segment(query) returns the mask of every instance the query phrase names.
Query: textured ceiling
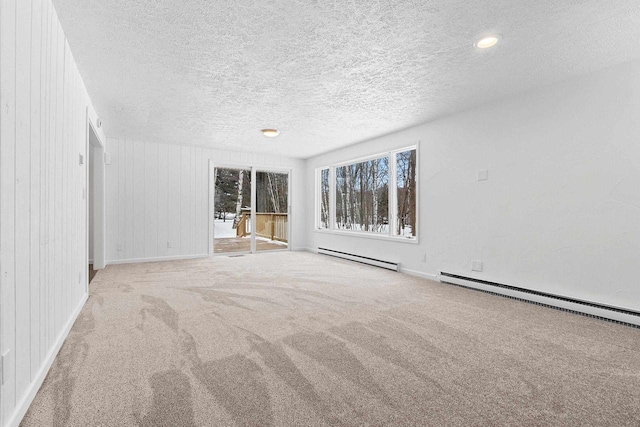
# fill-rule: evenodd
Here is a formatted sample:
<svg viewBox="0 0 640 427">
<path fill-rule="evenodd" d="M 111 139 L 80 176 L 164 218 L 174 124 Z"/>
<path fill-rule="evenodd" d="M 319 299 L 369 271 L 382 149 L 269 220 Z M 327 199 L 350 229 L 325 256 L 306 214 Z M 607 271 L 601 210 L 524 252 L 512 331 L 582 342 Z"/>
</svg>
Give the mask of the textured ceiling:
<svg viewBox="0 0 640 427">
<path fill-rule="evenodd" d="M 53 0 L 77 62 L 108 136 L 306 157 L 394 131 L 545 84 L 640 57 L 640 1 L 634 0 L 250 0 Z M 478 51 L 471 46 L 479 35 L 494 32 L 504 35 L 502 43 L 489 51 Z M 274 127 L 283 131 L 277 139 L 265 139 L 258 130 Z"/>
</svg>

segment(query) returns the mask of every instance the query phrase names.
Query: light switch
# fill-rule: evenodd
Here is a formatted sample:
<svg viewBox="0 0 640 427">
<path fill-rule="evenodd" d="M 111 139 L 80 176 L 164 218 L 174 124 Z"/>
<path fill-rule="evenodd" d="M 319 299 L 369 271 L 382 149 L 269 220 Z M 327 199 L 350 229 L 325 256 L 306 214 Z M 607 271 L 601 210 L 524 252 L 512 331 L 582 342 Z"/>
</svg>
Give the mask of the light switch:
<svg viewBox="0 0 640 427">
<path fill-rule="evenodd" d="M 111 156 L 110 154 L 105 152 L 104 155 L 104 162 L 106 165 L 110 165 L 111 163 Z"/>
<path fill-rule="evenodd" d="M 79 165 L 83 165 L 84 163 L 84 158 L 83 154 L 79 154 Z"/>
<path fill-rule="evenodd" d="M 482 171 L 478 171 L 477 178 L 478 181 L 483 181 L 488 180 L 488 170 L 480 170 Z"/>
</svg>

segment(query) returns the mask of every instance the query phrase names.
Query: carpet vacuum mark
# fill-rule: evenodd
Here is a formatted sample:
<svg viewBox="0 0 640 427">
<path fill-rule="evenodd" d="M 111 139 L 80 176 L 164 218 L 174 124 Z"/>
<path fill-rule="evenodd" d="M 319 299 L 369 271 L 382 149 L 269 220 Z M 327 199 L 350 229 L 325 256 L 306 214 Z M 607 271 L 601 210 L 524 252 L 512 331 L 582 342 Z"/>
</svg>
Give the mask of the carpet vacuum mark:
<svg viewBox="0 0 640 427">
<path fill-rule="evenodd" d="M 307 253 L 281 252 L 246 257 L 115 265 L 98 272 L 90 286 L 90 296 L 21 425 L 25 426 L 354 426 L 359 425 L 426 426 L 508 425 L 531 426 L 559 425 L 640 426 L 640 330 L 327 257 Z"/>
</svg>

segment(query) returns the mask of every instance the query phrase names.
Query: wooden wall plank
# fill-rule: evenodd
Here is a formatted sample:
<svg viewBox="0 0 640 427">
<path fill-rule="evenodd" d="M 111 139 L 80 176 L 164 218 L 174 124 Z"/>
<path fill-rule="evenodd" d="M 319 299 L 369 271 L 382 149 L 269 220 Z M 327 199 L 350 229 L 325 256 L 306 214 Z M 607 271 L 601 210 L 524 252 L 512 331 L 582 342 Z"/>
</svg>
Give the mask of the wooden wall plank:
<svg viewBox="0 0 640 427">
<path fill-rule="evenodd" d="M 158 228 L 157 233 L 157 256 L 167 256 L 168 226 L 169 228 L 168 217 L 169 208 L 168 203 L 168 178 L 169 174 L 168 165 L 168 146 L 165 144 L 158 144 L 158 150 L 157 185 L 157 217 L 158 219 L 157 224 Z"/>
<path fill-rule="evenodd" d="M 196 225 L 197 211 L 197 198 L 196 189 L 197 173 L 196 148 L 189 147 L 190 157 L 189 179 L 188 196 L 190 201 L 189 205 L 190 209 L 189 221 L 190 227 L 189 233 L 190 241 L 190 253 L 195 254 L 197 253 L 197 229 Z"/>
<path fill-rule="evenodd" d="M 168 242 L 171 242 L 171 248 L 168 248 L 168 256 L 181 254 L 181 226 L 182 220 L 181 213 L 181 169 L 182 165 L 181 152 L 181 147 L 173 145 L 169 147 L 169 173 L 168 182 L 169 226 L 169 235 Z"/>
<path fill-rule="evenodd" d="M 131 166 L 133 169 L 133 180 L 127 184 L 133 185 L 133 227 L 133 258 L 144 258 L 145 242 L 145 151 L 144 142 L 132 141 L 133 149 L 133 163 Z"/>
<path fill-rule="evenodd" d="M 62 309 L 63 303 L 63 277 L 65 265 L 64 259 L 65 257 L 62 244 L 64 234 L 62 232 L 64 220 L 63 211 L 63 198 L 65 190 L 63 186 L 63 172 L 60 170 L 64 162 L 64 150 L 62 149 L 64 141 L 64 81 L 65 73 L 64 36 L 60 27 L 56 27 L 56 47 L 57 66 L 58 68 L 55 97 L 56 101 L 56 111 L 55 115 L 56 127 L 55 141 L 54 146 L 56 166 L 54 170 L 55 183 L 54 196 L 54 244 L 55 256 L 54 260 L 55 294 L 54 310 L 55 314 L 54 325 L 55 325 L 54 338 L 57 337 L 57 331 L 61 330 L 63 315 Z M 57 21 L 57 16 L 54 10 L 54 15 Z"/>
<path fill-rule="evenodd" d="M 180 199 L 180 235 L 181 239 L 180 252 L 182 254 L 191 254 L 191 237 L 189 234 L 190 214 L 190 205 L 189 190 L 190 184 L 189 175 L 191 167 L 190 159 L 191 151 L 188 146 L 180 146 L 180 157 L 181 161 L 179 166 L 180 180 L 179 201 Z"/>
<path fill-rule="evenodd" d="M 55 148 L 57 127 L 56 114 L 58 104 L 56 96 L 57 92 L 58 56 L 57 52 L 58 38 L 55 11 L 52 6 L 50 10 L 49 41 L 49 68 L 50 76 L 48 92 L 49 102 L 47 142 L 47 182 L 48 186 L 47 197 L 47 206 L 48 218 L 46 243 L 47 242 L 48 277 L 47 296 L 47 348 L 53 346 L 55 338 L 55 297 L 56 293 L 55 218 L 55 171 L 56 165 Z"/>
<path fill-rule="evenodd" d="M 0 250 L 2 254 L 1 273 L 1 297 L 3 301 L 15 301 L 15 185 L 16 113 L 15 109 L 16 103 L 16 40 L 16 0 L 1 0 L 0 5 L 0 103 L 1 107 L 0 112 L 0 182 L 2 186 L 0 193 Z M 2 304 L 2 330 L 0 335 L 2 352 L 8 352 L 4 367 L 6 374 L 2 388 L 2 415 L 4 424 L 16 403 L 15 388 L 15 322 L 16 306 L 11 304 Z"/>
<path fill-rule="evenodd" d="M 31 1 L 17 1 L 16 6 L 16 79 L 15 83 L 16 99 L 15 112 L 16 116 L 15 165 L 15 270 L 16 348 L 15 352 L 16 392 L 16 400 L 23 394 L 30 382 L 30 323 L 30 273 L 30 155 L 31 133 L 31 88 L 30 69 L 31 47 Z"/>
<path fill-rule="evenodd" d="M 119 144 L 117 139 L 108 138 L 105 142 L 105 151 L 110 154 L 111 164 L 105 165 L 105 181 L 106 188 L 105 199 L 111 201 L 117 201 L 118 197 L 119 182 L 118 165 L 118 154 Z M 119 232 L 118 209 L 118 205 L 112 202 L 105 205 L 105 227 L 108 231 L 106 234 L 106 249 L 105 253 L 106 259 L 118 259 L 117 247 Z"/>
<path fill-rule="evenodd" d="M 116 242 L 116 248 L 118 255 L 117 259 L 124 259 L 125 257 L 124 245 L 126 241 L 125 235 L 127 230 L 126 219 L 126 206 L 125 202 L 126 190 L 125 184 L 126 176 L 125 162 L 126 154 L 126 148 L 123 140 L 118 140 L 118 150 L 116 159 L 118 170 L 118 190 L 119 188 L 118 197 L 118 237 Z"/>
<path fill-rule="evenodd" d="M 68 252 L 69 234 L 68 230 L 70 221 L 72 218 L 67 215 L 68 203 L 68 198 L 70 191 L 68 177 L 70 166 L 70 155 L 68 131 L 69 115 L 69 65 L 67 44 L 63 34 L 61 34 L 62 62 L 63 60 L 62 89 L 61 95 L 62 100 L 61 133 L 60 132 L 59 150 L 61 154 L 61 162 L 62 170 L 57 171 L 60 175 L 60 182 L 59 205 L 60 213 L 59 217 L 60 223 L 59 247 L 61 248 L 61 268 L 59 288 L 60 297 L 59 316 L 59 329 L 63 328 L 64 316 L 68 309 L 68 284 L 73 283 L 68 281 L 69 275 L 69 261 L 70 257 Z"/>
<path fill-rule="evenodd" d="M 143 218 L 144 224 L 144 251 L 141 257 L 156 257 L 158 246 L 158 189 L 157 185 L 158 173 L 158 144 L 148 143 L 144 143 L 144 203 L 144 214 Z"/>
<path fill-rule="evenodd" d="M 40 160 L 40 224 L 39 247 L 40 269 L 39 292 L 39 311 L 40 315 L 39 330 L 39 360 L 41 364 L 45 360 L 47 347 L 46 336 L 47 321 L 46 312 L 47 304 L 46 300 L 47 280 L 47 230 L 48 213 L 46 205 L 47 199 L 47 137 L 48 127 L 47 118 L 49 114 L 48 93 L 50 67 L 48 50 L 50 21 L 50 5 L 49 1 L 39 0 L 42 5 L 42 27 L 40 45 L 40 65 L 41 69 L 40 78 L 40 86 L 41 90 L 40 99 Z"/>
<path fill-rule="evenodd" d="M 42 148 L 41 141 L 42 136 L 41 83 L 42 68 L 41 63 L 42 56 L 41 52 L 42 34 L 42 0 L 33 0 L 32 7 L 30 74 L 31 84 L 31 130 L 30 153 L 30 261 L 31 270 L 30 291 L 30 328 L 31 352 L 30 369 L 31 373 L 30 381 L 34 380 L 41 362 L 40 341 L 40 282 L 41 278 L 40 269 L 40 244 L 41 232 L 40 228 L 42 213 L 40 204 L 41 200 L 41 152 Z"/>
<path fill-rule="evenodd" d="M 125 215 L 125 221 L 126 230 L 124 246 L 125 259 L 131 259 L 135 258 L 134 247 L 134 181 L 134 175 L 133 171 L 134 165 L 134 150 L 133 144 L 128 141 L 124 143 L 126 156 L 123 160 L 125 168 L 125 200 L 126 204 Z"/>
<path fill-rule="evenodd" d="M 202 221 L 206 208 L 203 203 L 204 198 L 203 191 L 204 186 L 206 183 L 206 177 L 203 171 L 203 149 L 199 147 L 194 149 L 195 173 L 195 181 L 194 185 L 195 199 L 195 207 L 194 211 L 195 217 L 194 226 L 192 231 L 194 235 L 194 243 L 195 241 L 194 253 L 199 253 L 201 254 L 206 252 L 206 246 L 204 242 L 203 230 L 206 230 L 203 226 Z M 208 228 L 207 230 L 207 237 L 208 235 Z"/>
</svg>

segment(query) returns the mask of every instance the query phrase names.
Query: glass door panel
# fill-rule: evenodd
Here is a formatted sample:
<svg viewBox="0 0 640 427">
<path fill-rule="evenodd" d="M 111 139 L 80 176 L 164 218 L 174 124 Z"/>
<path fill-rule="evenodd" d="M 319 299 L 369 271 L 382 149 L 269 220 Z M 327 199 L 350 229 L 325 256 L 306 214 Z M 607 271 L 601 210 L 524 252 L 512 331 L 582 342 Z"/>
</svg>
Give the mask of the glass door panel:
<svg viewBox="0 0 640 427">
<path fill-rule="evenodd" d="M 256 251 L 283 250 L 288 249 L 289 229 L 288 207 L 289 177 L 289 173 L 258 171 L 256 173 L 256 216 L 255 221 L 256 247 Z"/>
<path fill-rule="evenodd" d="M 251 252 L 251 234 L 252 230 L 251 211 L 251 169 L 215 168 L 214 221 L 214 254 L 222 253 Z"/>
</svg>

